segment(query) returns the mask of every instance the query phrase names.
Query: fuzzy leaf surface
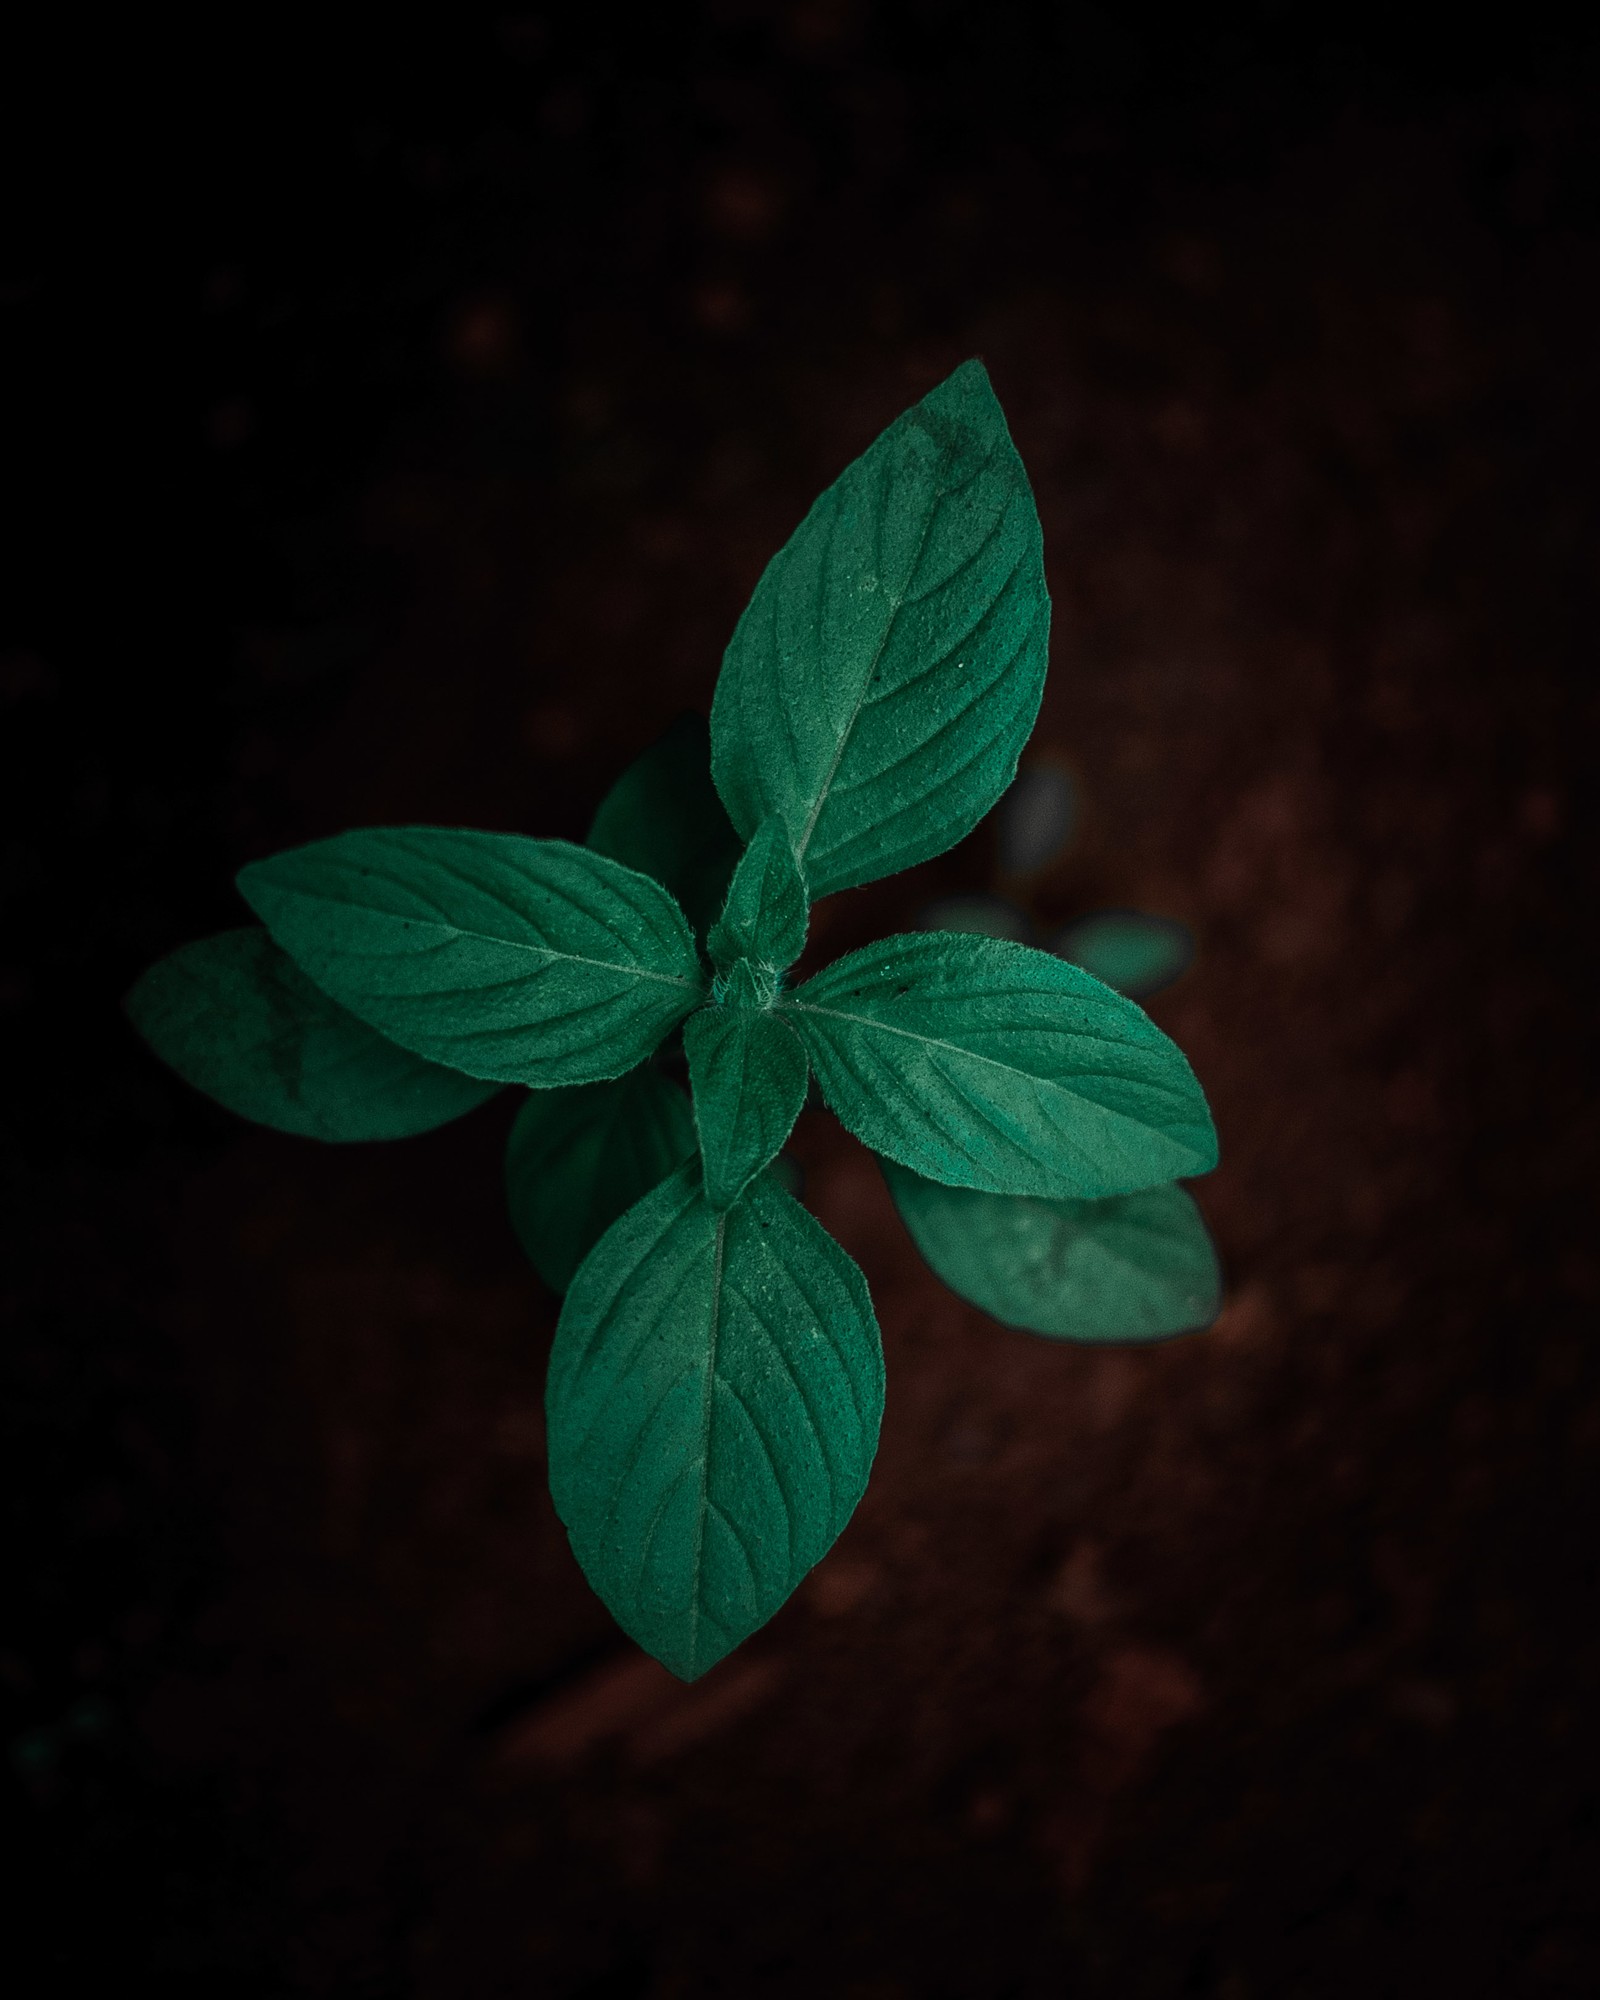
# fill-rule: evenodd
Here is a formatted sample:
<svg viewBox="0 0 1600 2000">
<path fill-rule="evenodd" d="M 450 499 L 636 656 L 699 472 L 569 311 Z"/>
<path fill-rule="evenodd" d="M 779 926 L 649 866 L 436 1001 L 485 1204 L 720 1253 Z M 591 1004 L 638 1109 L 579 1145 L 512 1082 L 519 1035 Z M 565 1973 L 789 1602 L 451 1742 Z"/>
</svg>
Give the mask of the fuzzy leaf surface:
<svg viewBox="0 0 1600 2000">
<path fill-rule="evenodd" d="M 1221 1305 L 1221 1274 L 1200 1209 L 1184 1189 L 1172 1184 L 1098 1201 L 1044 1200 L 942 1186 L 885 1160 L 882 1167 L 899 1211 L 923 1257 L 945 1285 L 1005 1325 L 1052 1337 L 1086 1341 L 1149 1340 L 1199 1329 L 1213 1322 Z"/>
<path fill-rule="evenodd" d="M 948 848 L 965 835 L 1007 789 L 1038 711 L 1046 665 L 1049 613 L 1039 524 L 1027 477 L 981 362 L 968 361 L 887 429 L 823 494 L 762 576 L 725 653 L 711 714 L 713 773 L 734 824 L 749 838 L 769 813 L 781 815 L 813 897 L 885 876 Z"/>
<path fill-rule="evenodd" d="M 792 964 L 804 949 L 809 909 L 805 887 L 794 859 L 785 822 L 775 816 L 764 821 L 738 863 L 721 916 L 708 935 L 708 947 L 714 962 L 723 969 L 745 956 L 780 972 Z"/>
<path fill-rule="evenodd" d="M 773 1160 L 789 1136 L 805 1101 L 808 1073 L 806 1051 L 790 1026 L 771 1010 L 733 1004 L 707 1006 L 691 1016 L 683 1029 L 707 1199 L 713 1209 L 728 1209 L 755 1175 Z"/>
<path fill-rule="evenodd" d="M 862 1274 L 840 1246 L 767 1173 L 726 1213 L 710 1208 L 691 1163 L 629 1210 L 595 1246 L 568 1290 L 551 1356 L 546 1393 L 550 1487 L 556 1508 L 587 1578 L 625 1631 L 683 1680 L 695 1680 L 769 1619 L 837 1539 L 865 1489 L 882 1421 L 884 1374 L 880 1336 Z"/>
<path fill-rule="evenodd" d="M 505 1163 L 507 1197 L 513 1225 L 530 1261 L 552 1290 L 564 1292 L 587 1253 L 620 1215 L 694 1154 L 696 1141 L 691 1104 L 682 1087 L 647 1064 L 616 1080 L 533 1092 L 521 1109 L 509 1135 Z"/>
<path fill-rule="evenodd" d="M 586 840 L 590 848 L 658 881 L 677 899 L 697 931 L 703 933 L 721 908 L 742 845 L 712 780 L 709 729 L 705 717 L 685 712 L 623 772 L 597 810 Z"/>
<path fill-rule="evenodd" d="M 655 882 L 607 858 L 566 842 L 513 835 L 420 827 L 349 832 L 257 862 L 240 871 L 239 887 L 278 942 L 321 989 L 381 1033 L 418 1054 L 476 1076 L 543 1087 L 613 1078 L 636 1066 L 703 997 L 705 982 L 688 922 L 669 894 Z"/>
<path fill-rule="evenodd" d="M 1016 904 L 993 894 L 975 894 L 941 899 L 925 908 L 918 916 L 918 928 L 931 931 L 946 931 L 1001 938 L 1023 943 L 1031 941 L 1032 926 L 1027 914 Z"/>
<path fill-rule="evenodd" d="M 920 933 L 887 938 L 837 961 L 783 999 L 779 1011 L 801 1033 L 827 1105 L 868 1147 L 933 1180 L 1000 1193 L 1092 1199 L 1208 1172 L 1217 1162 L 1215 1131 L 1200 1087 L 1182 1053 L 1135 1004 L 1051 954 L 1008 941 L 949 933 Z"/>
<path fill-rule="evenodd" d="M 464 1114 L 492 1095 L 499 1086 L 426 1061 L 381 1036 L 319 990 L 261 928 L 252 926 L 221 933 L 182 947 L 146 970 L 126 998 L 126 1012 L 154 1052 L 184 1079 L 236 1114 L 284 1132 L 330 1142 L 389 1140 L 424 1132 Z"/>
</svg>

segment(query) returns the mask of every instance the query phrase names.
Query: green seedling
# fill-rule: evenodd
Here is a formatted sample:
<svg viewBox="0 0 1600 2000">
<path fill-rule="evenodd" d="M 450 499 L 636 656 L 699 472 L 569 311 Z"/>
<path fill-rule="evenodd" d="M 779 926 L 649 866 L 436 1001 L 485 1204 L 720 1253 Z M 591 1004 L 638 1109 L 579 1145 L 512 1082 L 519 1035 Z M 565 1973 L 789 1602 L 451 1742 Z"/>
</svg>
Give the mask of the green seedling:
<svg viewBox="0 0 1600 2000">
<path fill-rule="evenodd" d="M 564 1297 L 545 1387 L 551 1491 L 580 1565 L 621 1626 L 682 1679 L 694 1680 L 770 1619 L 839 1536 L 866 1488 L 885 1397 L 881 1338 L 863 1273 L 794 1196 L 784 1146 L 810 1089 L 877 1155 L 915 1241 L 943 1280 L 1006 1324 L 1073 1339 L 1143 1339 L 1205 1324 L 1217 1308 L 1217 1271 L 1198 1211 L 1176 1183 L 1216 1164 L 1213 1121 L 1185 1057 L 1130 999 L 1058 954 L 958 927 L 887 937 L 796 980 L 813 901 L 909 867 L 959 842 L 1010 787 L 1042 698 L 1049 614 L 1039 525 L 1027 478 L 982 365 L 970 361 L 905 413 L 825 492 L 763 575 L 727 649 L 708 724 L 687 718 L 626 772 L 599 810 L 586 843 L 427 827 L 353 831 L 249 864 L 237 881 L 259 924 L 184 947 L 144 974 L 127 1001 L 135 1025 L 180 1074 L 246 1118 L 325 1141 L 393 1138 L 439 1126 L 509 1084 L 527 1092 L 508 1141 L 507 1183 L 513 1222 L 536 1268 Z"/>
</svg>

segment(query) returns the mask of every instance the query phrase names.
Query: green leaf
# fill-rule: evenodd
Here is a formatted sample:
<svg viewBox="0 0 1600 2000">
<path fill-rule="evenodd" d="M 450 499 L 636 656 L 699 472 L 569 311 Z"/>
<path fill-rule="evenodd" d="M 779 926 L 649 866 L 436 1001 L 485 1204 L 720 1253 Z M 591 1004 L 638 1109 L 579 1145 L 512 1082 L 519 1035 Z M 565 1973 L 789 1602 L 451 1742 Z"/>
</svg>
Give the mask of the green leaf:
<svg viewBox="0 0 1600 2000">
<path fill-rule="evenodd" d="M 862 1274 L 838 1244 L 767 1173 L 726 1213 L 710 1208 L 691 1164 L 629 1210 L 590 1253 L 568 1291 L 551 1356 L 546 1392 L 550 1489 L 578 1561 L 621 1627 L 682 1680 L 696 1679 L 770 1618 L 837 1539 L 865 1489 L 882 1421 L 884 1374 L 880 1336 Z"/>
<path fill-rule="evenodd" d="M 1049 612 L 1040 529 L 1026 475 L 983 366 L 968 362 L 899 419 L 824 493 L 764 573 L 726 651 L 711 714 L 713 773 L 734 823 L 748 838 L 770 813 L 782 815 L 813 898 L 872 880 L 939 853 L 964 836 L 1007 789 L 1037 713 L 1045 674 Z"/>
<path fill-rule="evenodd" d="M 729 997 L 692 1015 L 683 1028 L 707 1200 L 714 1209 L 728 1209 L 756 1173 L 769 1164 L 787 1139 L 805 1102 L 808 1069 L 805 1051 L 789 1024 L 758 1005 L 741 1004 L 737 974 Z"/>
<path fill-rule="evenodd" d="M 428 1062 L 388 1041 L 320 992 L 258 926 L 224 932 L 180 948 L 147 970 L 126 997 L 126 1012 L 153 1050 L 184 1079 L 239 1115 L 285 1132 L 332 1142 L 388 1140 L 427 1131 L 465 1113 L 493 1094 L 497 1086 Z"/>
<path fill-rule="evenodd" d="M 721 916 L 708 935 L 708 947 L 714 962 L 724 970 L 740 957 L 748 957 L 777 972 L 787 969 L 800 955 L 805 943 L 809 909 L 805 886 L 795 863 L 785 823 L 775 816 L 764 821 L 738 863 Z"/>
<path fill-rule="evenodd" d="M 926 907 L 917 918 L 919 930 L 944 931 L 994 937 L 1025 943 L 1031 940 L 1032 926 L 1025 912 L 1016 905 L 997 896 L 979 894 L 942 899 Z"/>
<path fill-rule="evenodd" d="M 684 1089 L 647 1063 L 618 1080 L 533 1092 L 519 1113 L 508 1139 L 505 1167 L 507 1194 L 513 1225 L 530 1260 L 552 1290 L 565 1292 L 586 1254 L 619 1216 L 696 1152 L 693 1113 Z"/>
<path fill-rule="evenodd" d="M 686 919 L 668 893 L 653 881 L 615 862 L 565 842 L 433 827 L 348 832 L 247 866 L 238 877 L 240 889 L 280 944 L 319 987 L 374 1028 L 414 1052 L 477 1076 L 546 1087 L 616 1077 L 637 1065 L 704 996 L 705 980 Z"/>
<path fill-rule="evenodd" d="M 705 717 L 687 712 L 626 769 L 598 808 L 587 838 L 589 848 L 653 878 L 670 890 L 701 934 L 720 911 L 742 845 L 711 778 L 709 729 Z"/>
<path fill-rule="evenodd" d="M 1181 975 L 1193 959 L 1193 937 L 1181 923 L 1128 911 L 1105 911 L 1090 916 L 1067 928 L 1056 940 L 1052 950 L 1130 998 L 1142 998 L 1159 991 Z"/>
<path fill-rule="evenodd" d="M 1003 1193 L 1094 1199 L 1207 1172 L 1216 1164 L 1216 1137 L 1203 1095 L 1181 1051 L 1130 1001 L 1048 953 L 1006 941 L 945 933 L 893 936 L 837 961 L 782 1000 L 780 1011 L 800 1032 L 828 1105 L 848 1128 L 877 1152 L 939 1182 Z"/>
<path fill-rule="evenodd" d="M 1172 1184 L 1097 1201 L 1046 1200 L 941 1186 L 886 1160 L 882 1166 L 897 1206 L 922 1256 L 945 1285 L 1004 1324 L 1048 1336 L 1087 1341 L 1148 1340 L 1199 1329 L 1214 1321 L 1221 1305 L 1221 1275 L 1204 1219 L 1187 1191 Z"/>
<path fill-rule="evenodd" d="M 792 1153 L 785 1151 L 778 1154 L 769 1171 L 783 1189 L 798 1201 L 802 1196 L 805 1177 L 803 1167 Z"/>
</svg>

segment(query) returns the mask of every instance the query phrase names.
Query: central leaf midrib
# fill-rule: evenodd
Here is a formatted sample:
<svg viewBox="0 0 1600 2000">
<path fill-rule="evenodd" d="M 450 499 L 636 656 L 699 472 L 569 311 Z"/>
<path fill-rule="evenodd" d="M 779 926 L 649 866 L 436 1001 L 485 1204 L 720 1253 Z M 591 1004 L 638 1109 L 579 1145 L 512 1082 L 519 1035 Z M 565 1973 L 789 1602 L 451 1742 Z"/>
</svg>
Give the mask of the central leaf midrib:
<svg viewBox="0 0 1600 2000">
<path fill-rule="evenodd" d="M 726 1211 L 717 1214 L 713 1240 L 711 1308 L 699 1453 L 702 1477 L 701 1504 L 696 1511 L 694 1543 L 691 1564 L 692 1586 L 690 1597 L 690 1661 L 698 1661 L 699 1630 L 702 1611 L 702 1567 L 706 1519 L 710 1506 L 710 1455 L 713 1424 L 717 1358 L 722 1316 L 722 1287 L 728 1217 Z"/>
<path fill-rule="evenodd" d="M 915 551 L 905 573 L 905 589 L 891 597 L 890 609 L 877 645 L 863 672 L 848 720 L 840 734 L 833 757 L 809 814 L 795 851 L 797 863 L 803 864 L 809 844 L 867 697 L 873 674 L 886 648 L 899 612 L 906 600 L 915 577 L 932 523 L 945 496 L 936 490 L 935 500 L 925 514 Z M 941 472 L 950 454 L 941 450 L 939 462 Z M 875 539 L 881 543 L 881 534 L 875 528 Z"/>
<path fill-rule="evenodd" d="M 699 991 L 701 983 L 691 978 L 654 971 L 637 964 L 605 960 L 547 945 L 535 945 L 431 918 L 405 918 L 393 912 L 374 912 L 378 915 L 406 924 L 424 924 L 449 934 L 441 943 L 465 940 L 490 943 L 548 960 L 559 959 L 572 964 L 585 965 Z M 337 956 L 347 959 L 389 960 L 397 955 L 392 952 L 366 952 L 343 950 Z M 300 893 L 301 901 L 327 903 L 336 899 Z M 353 907 L 337 903 L 335 907 Z"/>
<path fill-rule="evenodd" d="M 862 1016 L 802 1001 L 788 1003 L 787 1011 L 837 1019 L 915 1041 L 929 1048 L 946 1050 L 973 1062 L 996 1068 L 1006 1075 L 1020 1078 L 1037 1085 L 1057 1089 L 1074 1098 L 1081 1096 L 1057 1079 L 1019 1068 L 1000 1059 L 926 1033 L 897 1026 L 874 1016 Z M 1083 1071 L 1075 1073 L 1086 1078 L 1101 1075 L 1112 1081 L 1119 1080 L 1114 1072 Z M 1128 1117 L 1105 1106 L 1097 1106 L 1112 1116 Z"/>
</svg>

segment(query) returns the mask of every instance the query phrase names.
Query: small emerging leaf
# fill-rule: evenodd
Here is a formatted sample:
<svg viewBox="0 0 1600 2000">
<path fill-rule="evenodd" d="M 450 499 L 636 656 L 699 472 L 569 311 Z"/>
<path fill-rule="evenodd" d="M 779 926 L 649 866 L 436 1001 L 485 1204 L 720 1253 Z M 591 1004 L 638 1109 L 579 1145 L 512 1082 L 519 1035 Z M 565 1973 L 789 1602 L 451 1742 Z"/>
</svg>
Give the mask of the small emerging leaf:
<svg viewBox="0 0 1600 2000">
<path fill-rule="evenodd" d="M 1133 1003 L 1048 953 L 998 940 L 937 932 L 887 938 L 838 961 L 785 997 L 779 1010 L 800 1032 L 829 1107 L 870 1148 L 939 1182 L 1001 1193 L 1092 1199 L 1208 1172 L 1216 1163 L 1216 1137 L 1202 1092 L 1182 1052 Z"/>
<path fill-rule="evenodd" d="M 770 1163 L 787 1139 L 805 1102 L 808 1068 L 805 1051 L 790 1025 L 770 1010 L 726 1002 L 701 1009 L 685 1023 L 684 1042 L 691 1078 L 695 1120 L 703 1162 L 706 1199 L 715 1210 L 729 1208 L 755 1174 Z"/>
<path fill-rule="evenodd" d="M 686 712 L 623 772 L 597 810 L 587 838 L 588 847 L 660 882 L 679 902 L 697 931 L 703 933 L 721 908 L 742 845 L 711 778 L 709 726 L 703 716 Z"/>
<path fill-rule="evenodd" d="M 798 958 L 806 942 L 808 903 L 805 887 L 795 863 L 784 821 L 774 816 L 763 822 L 737 866 L 720 919 L 711 929 L 707 944 L 714 962 L 724 969 L 743 956 L 782 972 Z"/>
<path fill-rule="evenodd" d="M 714 779 L 735 824 L 748 838 L 769 814 L 780 814 L 813 897 L 867 882 L 944 851 L 965 835 L 1007 789 L 1038 710 L 1045 672 L 1049 613 L 1040 530 L 1029 485 L 983 365 L 969 360 L 894 423 L 827 489 L 763 574 L 726 651 L 710 717 Z"/>
<path fill-rule="evenodd" d="M 521 1109 L 509 1135 L 505 1165 L 507 1194 L 513 1225 L 530 1260 L 551 1289 L 563 1293 L 586 1254 L 619 1216 L 695 1153 L 695 1127 L 689 1099 L 681 1087 L 647 1063 L 620 1079 L 533 1092 Z"/>
<path fill-rule="evenodd" d="M 948 1287 L 1005 1325 L 1048 1336 L 1085 1341 L 1149 1340 L 1210 1326 L 1221 1306 L 1221 1275 L 1205 1222 L 1188 1192 L 1173 1184 L 1097 1201 L 1043 1200 L 941 1186 L 886 1160 L 882 1168 L 902 1217 L 927 1263 Z"/>
<path fill-rule="evenodd" d="M 260 927 L 231 930 L 182 947 L 146 971 L 127 996 L 126 1008 L 135 1026 L 159 1056 L 187 1081 L 238 1115 L 288 1133 L 335 1143 L 393 1139 L 427 1131 L 458 1117 L 493 1095 L 498 1086 L 426 1061 L 392 1043 L 331 1000 L 306 978 Z"/>
<path fill-rule="evenodd" d="M 1173 982 L 1192 963 L 1194 939 L 1182 923 L 1128 911 L 1108 911 L 1094 914 L 1071 926 L 1055 940 L 1053 951 L 1130 998 L 1145 998 Z"/>
<path fill-rule="evenodd" d="M 622 1628 L 681 1679 L 695 1680 L 771 1617 L 838 1537 L 865 1489 L 879 1434 L 885 1381 L 879 1332 L 861 1271 L 814 1219 L 765 1174 L 724 1214 L 709 1207 L 692 1164 L 640 1201 L 595 1246 L 567 1292 L 550 1361 L 546 1393 L 550 1490 L 581 1567 Z"/>
<path fill-rule="evenodd" d="M 381 1033 L 419 1054 L 477 1076 L 544 1087 L 616 1077 L 637 1065 L 704 996 L 704 978 L 688 923 L 672 897 L 655 882 L 606 858 L 562 841 L 420 827 L 351 832 L 283 853 L 242 869 L 238 886 L 279 943 L 318 986 Z"/>
</svg>

